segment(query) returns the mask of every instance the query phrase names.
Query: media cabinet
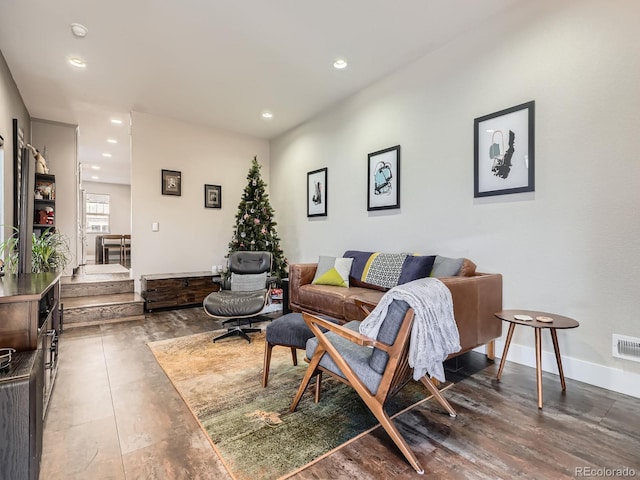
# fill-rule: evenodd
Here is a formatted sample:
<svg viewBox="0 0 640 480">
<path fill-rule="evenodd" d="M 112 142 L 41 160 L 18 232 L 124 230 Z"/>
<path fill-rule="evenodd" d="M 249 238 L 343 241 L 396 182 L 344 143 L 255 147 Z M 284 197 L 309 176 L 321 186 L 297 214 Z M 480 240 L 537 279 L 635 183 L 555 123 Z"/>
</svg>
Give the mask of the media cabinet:
<svg viewBox="0 0 640 480">
<path fill-rule="evenodd" d="M 161 308 L 165 309 L 201 305 L 208 294 L 220 290 L 222 280 L 220 276 L 211 272 L 192 272 L 188 273 L 153 274 L 141 276 L 141 285 L 142 295 L 145 300 L 145 310 L 150 311 Z"/>
</svg>

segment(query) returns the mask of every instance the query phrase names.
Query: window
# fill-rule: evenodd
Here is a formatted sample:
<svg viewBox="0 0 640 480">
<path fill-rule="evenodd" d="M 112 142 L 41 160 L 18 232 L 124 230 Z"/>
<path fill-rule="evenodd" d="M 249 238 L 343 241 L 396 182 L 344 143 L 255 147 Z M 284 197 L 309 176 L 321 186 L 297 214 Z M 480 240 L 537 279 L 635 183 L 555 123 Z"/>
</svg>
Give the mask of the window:
<svg viewBox="0 0 640 480">
<path fill-rule="evenodd" d="M 86 193 L 85 217 L 86 231 L 88 233 L 110 233 L 110 196 L 107 194 L 94 194 Z"/>
</svg>

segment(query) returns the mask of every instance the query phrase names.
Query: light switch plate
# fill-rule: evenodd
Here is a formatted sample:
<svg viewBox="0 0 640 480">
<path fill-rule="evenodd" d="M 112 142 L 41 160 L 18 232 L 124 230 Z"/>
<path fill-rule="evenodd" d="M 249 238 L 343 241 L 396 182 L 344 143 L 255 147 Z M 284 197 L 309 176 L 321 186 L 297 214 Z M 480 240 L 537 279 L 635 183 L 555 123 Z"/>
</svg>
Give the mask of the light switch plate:
<svg viewBox="0 0 640 480">
<path fill-rule="evenodd" d="M 157 222 L 152 222 L 152 231 L 154 232 L 158 232 L 159 230 L 159 223 Z"/>
</svg>

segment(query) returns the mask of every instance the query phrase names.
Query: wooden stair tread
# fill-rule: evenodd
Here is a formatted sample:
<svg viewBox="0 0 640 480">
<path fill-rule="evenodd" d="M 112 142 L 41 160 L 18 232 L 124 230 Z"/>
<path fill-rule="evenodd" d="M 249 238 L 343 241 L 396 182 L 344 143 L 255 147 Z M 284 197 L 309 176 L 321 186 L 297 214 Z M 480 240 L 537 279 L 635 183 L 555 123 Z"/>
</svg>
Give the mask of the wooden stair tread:
<svg viewBox="0 0 640 480">
<path fill-rule="evenodd" d="M 112 305 L 128 303 L 144 303 L 145 300 L 138 294 L 133 292 L 131 293 L 125 293 L 101 295 L 74 297 L 63 298 L 61 302 L 64 306 L 65 311 L 70 309 Z"/>
<path fill-rule="evenodd" d="M 65 276 L 61 278 L 61 285 L 88 284 L 105 282 L 109 283 L 114 282 L 128 281 L 133 280 L 130 274 L 107 274 L 103 275 L 97 274 L 92 275 L 76 276 L 75 277 L 69 276 Z"/>
</svg>

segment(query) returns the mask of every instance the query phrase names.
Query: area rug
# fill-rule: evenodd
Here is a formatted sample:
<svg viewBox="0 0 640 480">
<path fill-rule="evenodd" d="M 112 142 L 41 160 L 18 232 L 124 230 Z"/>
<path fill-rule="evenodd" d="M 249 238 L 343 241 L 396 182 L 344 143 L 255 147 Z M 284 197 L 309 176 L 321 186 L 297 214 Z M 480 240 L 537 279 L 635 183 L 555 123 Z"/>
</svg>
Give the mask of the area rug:
<svg viewBox="0 0 640 480">
<path fill-rule="evenodd" d="M 299 351 L 299 366 L 293 367 L 289 348 L 277 347 L 273 348 L 268 388 L 263 389 L 261 383 L 264 348 L 264 332 L 252 336 L 251 344 L 240 338 L 233 338 L 215 343 L 211 342 L 213 332 L 148 343 L 151 351 L 206 433 L 232 477 L 238 480 L 251 480 L 285 478 L 343 445 L 370 431 L 379 424 L 352 388 L 329 378 L 323 380 L 321 401 L 317 405 L 313 401 L 313 385 L 308 389 L 295 412 L 289 413 L 289 407 L 299 385 L 307 365 L 302 359 L 303 353 Z M 430 398 L 429 392 L 419 383 L 411 382 L 385 407 L 389 415 L 397 414 Z"/>
</svg>

